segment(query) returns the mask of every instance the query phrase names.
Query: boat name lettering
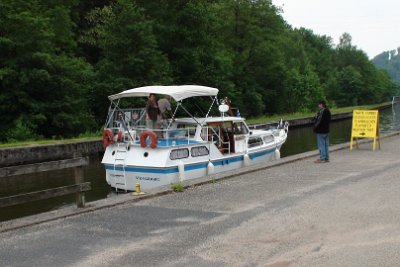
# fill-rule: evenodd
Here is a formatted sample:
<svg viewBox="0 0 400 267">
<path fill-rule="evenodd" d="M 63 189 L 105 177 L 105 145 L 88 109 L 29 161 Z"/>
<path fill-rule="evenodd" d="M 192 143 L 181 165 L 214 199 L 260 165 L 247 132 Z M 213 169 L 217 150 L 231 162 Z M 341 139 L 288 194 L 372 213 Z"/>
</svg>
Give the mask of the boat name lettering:
<svg viewBox="0 0 400 267">
<path fill-rule="evenodd" d="M 160 178 L 152 177 L 146 177 L 140 176 L 136 176 L 136 179 L 139 180 L 154 181 L 160 181 Z"/>
<path fill-rule="evenodd" d="M 114 174 L 109 174 L 110 177 L 124 177 L 124 175 Z"/>
</svg>

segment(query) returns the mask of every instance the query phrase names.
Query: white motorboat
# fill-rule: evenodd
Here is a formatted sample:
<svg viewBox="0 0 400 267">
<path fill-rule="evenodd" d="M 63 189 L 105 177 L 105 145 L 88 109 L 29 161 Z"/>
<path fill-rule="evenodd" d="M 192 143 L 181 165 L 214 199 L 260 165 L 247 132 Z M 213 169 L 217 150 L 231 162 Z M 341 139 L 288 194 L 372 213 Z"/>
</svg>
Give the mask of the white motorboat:
<svg viewBox="0 0 400 267">
<path fill-rule="evenodd" d="M 233 116 L 229 101 L 225 99 L 219 101 L 217 97 L 218 89 L 209 87 L 193 85 L 183 85 L 179 86 L 150 86 L 137 88 L 124 91 L 118 94 L 109 96 L 111 102 L 103 136 L 103 143 L 106 148 L 102 162 L 105 166 L 107 183 L 117 190 L 134 191 L 138 182 L 143 190 L 169 184 L 176 183 L 185 179 L 193 179 L 206 176 L 211 176 L 216 173 L 237 169 L 247 166 L 280 158 L 280 148 L 286 140 L 288 132 L 288 123 L 279 122 L 276 126 L 263 130 L 250 130 L 241 116 Z M 147 129 L 145 125 L 145 109 L 132 109 L 120 108 L 120 100 L 133 97 L 147 97 L 151 94 L 171 96 L 177 103 L 176 108 L 171 119 L 159 124 L 164 126 L 156 129 Z M 181 102 L 189 97 L 211 96 L 212 102 L 207 114 L 203 117 L 193 117 Z M 183 109 L 189 116 L 184 118 L 175 118 L 178 109 Z M 214 106 L 218 106 L 219 116 L 214 117 L 209 116 Z"/>
</svg>

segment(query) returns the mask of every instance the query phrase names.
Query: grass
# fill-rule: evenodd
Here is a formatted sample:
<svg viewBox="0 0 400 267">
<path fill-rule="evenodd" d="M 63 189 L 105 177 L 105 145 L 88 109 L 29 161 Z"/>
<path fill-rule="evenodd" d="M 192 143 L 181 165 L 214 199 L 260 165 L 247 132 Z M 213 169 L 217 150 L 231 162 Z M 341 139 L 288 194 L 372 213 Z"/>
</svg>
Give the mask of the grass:
<svg viewBox="0 0 400 267">
<path fill-rule="evenodd" d="M 185 188 L 181 183 L 173 183 L 175 184 L 171 184 L 171 189 L 175 192 L 182 192 L 186 189 Z"/>
<path fill-rule="evenodd" d="M 284 114 L 280 114 L 276 115 L 266 116 L 255 118 L 251 118 L 246 120 L 246 123 L 249 124 L 265 123 L 266 122 L 277 121 L 281 119 L 286 120 L 297 119 L 309 117 L 312 117 L 316 115 L 316 112 L 306 112 L 304 113 L 300 112 L 296 112 L 298 113 Z M 330 109 L 332 114 L 336 114 L 347 113 L 354 111 L 352 110 L 361 109 L 372 109 L 388 104 L 392 103 L 390 102 L 384 102 L 386 103 L 370 105 L 357 106 L 338 108 L 334 108 Z"/>
<path fill-rule="evenodd" d="M 1 144 L 0 143 L 0 148 L 7 148 L 16 147 L 27 146 L 44 145 L 59 144 L 74 143 L 78 142 L 89 141 L 100 140 L 101 138 L 101 134 L 97 133 L 93 133 L 92 136 L 88 136 L 85 133 L 85 137 L 79 137 L 67 139 L 54 139 L 40 140 L 36 140 L 18 141 Z"/>
</svg>

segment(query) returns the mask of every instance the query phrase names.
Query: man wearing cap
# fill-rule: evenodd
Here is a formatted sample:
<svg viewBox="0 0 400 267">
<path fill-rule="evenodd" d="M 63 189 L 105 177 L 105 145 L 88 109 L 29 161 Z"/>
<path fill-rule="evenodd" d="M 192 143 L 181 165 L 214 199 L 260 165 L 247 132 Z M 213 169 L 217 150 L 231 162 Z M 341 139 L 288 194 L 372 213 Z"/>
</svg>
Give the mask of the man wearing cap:
<svg viewBox="0 0 400 267">
<path fill-rule="evenodd" d="M 325 163 L 329 162 L 329 126 L 331 119 L 331 114 L 329 110 L 326 105 L 325 101 L 322 100 L 318 102 L 319 111 L 317 114 L 314 126 L 314 131 L 317 136 L 317 143 L 320 154 L 320 158 L 315 161 L 315 163 Z"/>
</svg>

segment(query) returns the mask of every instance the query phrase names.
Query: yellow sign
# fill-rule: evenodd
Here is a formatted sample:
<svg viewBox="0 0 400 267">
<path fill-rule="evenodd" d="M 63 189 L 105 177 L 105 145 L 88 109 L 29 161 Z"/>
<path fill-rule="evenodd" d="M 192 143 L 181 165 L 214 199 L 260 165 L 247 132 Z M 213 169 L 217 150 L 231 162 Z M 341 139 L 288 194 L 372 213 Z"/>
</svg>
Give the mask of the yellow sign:
<svg viewBox="0 0 400 267">
<path fill-rule="evenodd" d="M 358 149 L 358 138 L 374 138 L 373 148 L 374 151 L 376 147 L 376 141 L 378 137 L 379 147 L 380 150 L 379 133 L 379 114 L 378 110 L 353 110 L 352 128 L 350 146 L 350 150 L 352 150 L 353 144 L 353 139 L 356 138 L 356 146 Z"/>
</svg>

